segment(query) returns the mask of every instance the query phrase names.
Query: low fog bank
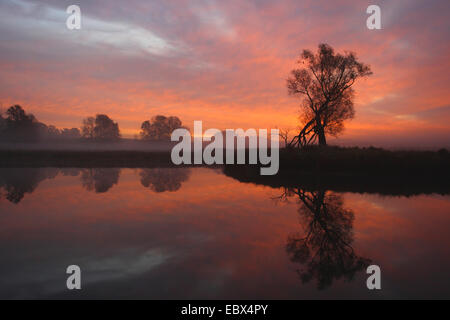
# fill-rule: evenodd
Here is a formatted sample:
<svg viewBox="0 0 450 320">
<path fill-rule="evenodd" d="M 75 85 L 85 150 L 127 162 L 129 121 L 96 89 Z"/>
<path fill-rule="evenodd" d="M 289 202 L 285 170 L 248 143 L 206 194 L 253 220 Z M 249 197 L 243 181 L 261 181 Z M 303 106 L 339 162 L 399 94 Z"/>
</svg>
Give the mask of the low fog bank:
<svg viewBox="0 0 450 320">
<path fill-rule="evenodd" d="M 161 152 L 171 152 L 172 148 L 182 141 L 152 140 L 141 140 L 121 138 L 120 140 L 114 141 L 93 141 L 82 139 L 73 139 L 50 141 L 45 141 L 45 140 L 33 142 L 15 141 L 14 142 L 10 141 L 0 140 L 0 151 L 18 151 L 22 150 L 27 151 L 126 151 Z M 223 149 L 239 150 L 236 137 L 233 145 L 230 149 L 226 145 L 226 138 L 223 142 Z M 193 138 L 191 142 L 191 149 L 193 152 L 196 147 L 194 142 L 202 139 Z M 209 141 L 201 141 L 202 150 L 212 142 Z M 249 149 L 249 140 L 247 137 L 243 149 Z M 270 139 L 267 139 L 267 147 L 271 145 Z"/>
<path fill-rule="evenodd" d="M 0 141 L 0 151 L 15 150 L 50 151 L 132 151 L 155 152 L 170 152 L 178 142 L 164 141 L 142 141 L 129 139 L 121 139 L 120 141 L 114 142 L 102 142 L 82 141 L 78 140 L 74 141 L 51 141 L 29 142 L 12 142 Z M 344 147 L 345 148 L 357 146 L 361 148 L 373 147 L 380 148 L 387 150 L 398 151 L 402 150 L 409 151 L 437 151 L 443 148 L 450 149 L 450 144 L 445 144 L 433 146 L 421 145 L 401 144 L 357 143 L 346 141 L 338 140 L 330 141 L 330 146 Z M 209 144 L 211 142 L 202 142 L 202 148 Z M 284 143 L 280 141 L 280 149 L 285 147 Z M 249 148 L 247 141 L 246 142 L 245 149 Z M 194 150 L 193 142 L 190 147 Z M 235 144 L 234 149 L 237 149 Z M 225 151 L 228 148 L 224 147 Z"/>
<path fill-rule="evenodd" d="M 387 132 L 382 135 L 374 135 L 362 134 L 356 137 L 345 137 L 333 138 L 329 140 L 329 144 L 344 147 L 352 147 L 356 146 L 361 147 L 376 147 L 394 151 L 399 150 L 435 151 L 445 148 L 450 150 L 450 132 L 448 129 L 437 132 L 418 132 L 397 133 Z"/>
<path fill-rule="evenodd" d="M 47 150 L 54 151 L 136 151 L 163 152 L 170 151 L 176 143 L 168 141 L 144 141 L 121 139 L 120 141 L 114 142 L 102 142 L 84 141 L 76 140 L 72 141 L 36 142 L 31 143 L 23 142 L 13 142 L 0 141 L 0 150 L 39 150 L 43 151 Z"/>
</svg>

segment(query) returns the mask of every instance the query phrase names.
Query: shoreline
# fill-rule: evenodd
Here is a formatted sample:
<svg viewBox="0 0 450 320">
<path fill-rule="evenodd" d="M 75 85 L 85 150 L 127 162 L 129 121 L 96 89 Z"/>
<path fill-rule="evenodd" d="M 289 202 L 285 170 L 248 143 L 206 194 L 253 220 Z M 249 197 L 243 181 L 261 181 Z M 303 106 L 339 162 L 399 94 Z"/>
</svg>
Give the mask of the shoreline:
<svg viewBox="0 0 450 320">
<path fill-rule="evenodd" d="M 277 177 L 285 174 L 318 172 L 325 173 L 371 173 L 378 172 L 393 174 L 404 174 L 419 175 L 433 173 L 450 173 L 450 152 L 444 148 L 438 151 L 394 151 L 376 148 L 356 148 L 326 147 L 324 148 L 312 148 L 308 150 L 297 150 L 279 149 L 279 170 Z M 97 150 L 89 149 L 85 150 L 23 149 L 0 149 L 0 167 L 40 167 L 71 167 L 111 166 L 120 167 L 143 167 L 153 166 L 177 167 L 171 162 L 171 149 L 159 150 Z M 224 165 L 216 164 L 212 166 L 229 166 L 255 168 L 260 168 L 262 165 L 238 164 Z M 207 165 L 185 164 L 180 166 L 194 167 Z M 246 149 L 246 159 L 248 162 L 248 149 Z"/>
<path fill-rule="evenodd" d="M 412 151 L 390 151 L 372 148 L 366 149 L 353 148 L 345 149 L 330 148 L 305 151 L 280 150 L 280 170 L 275 176 L 260 176 L 260 165 L 173 165 L 169 151 L 66 151 L 44 150 L 0 150 L 0 168 L 156 168 L 190 168 L 199 167 L 217 169 L 222 169 L 225 175 L 241 182 L 277 188 L 297 188 L 307 190 L 330 190 L 341 192 L 374 193 L 390 195 L 398 195 L 437 194 L 446 195 L 450 194 L 450 157 L 448 152 Z"/>
</svg>

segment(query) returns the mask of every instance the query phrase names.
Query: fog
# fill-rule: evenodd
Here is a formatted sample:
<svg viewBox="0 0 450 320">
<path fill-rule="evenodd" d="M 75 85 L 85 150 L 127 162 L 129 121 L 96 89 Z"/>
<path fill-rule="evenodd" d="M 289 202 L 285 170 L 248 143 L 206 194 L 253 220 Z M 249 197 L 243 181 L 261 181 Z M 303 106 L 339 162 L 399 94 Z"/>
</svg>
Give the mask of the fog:
<svg viewBox="0 0 450 320">
<path fill-rule="evenodd" d="M 121 139 L 120 141 L 114 142 L 101 142 L 73 140 L 61 141 L 42 141 L 30 143 L 24 142 L 12 142 L 0 141 L 0 150 L 46 150 L 69 151 L 170 151 L 175 143 L 168 141 L 142 141 L 127 139 Z"/>
</svg>

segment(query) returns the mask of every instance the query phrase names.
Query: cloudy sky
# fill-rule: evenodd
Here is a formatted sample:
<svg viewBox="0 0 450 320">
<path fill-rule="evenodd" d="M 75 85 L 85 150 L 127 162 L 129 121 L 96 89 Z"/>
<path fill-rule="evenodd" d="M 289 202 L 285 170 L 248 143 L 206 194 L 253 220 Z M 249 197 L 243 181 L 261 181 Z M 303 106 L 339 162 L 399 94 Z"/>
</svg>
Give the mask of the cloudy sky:
<svg viewBox="0 0 450 320">
<path fill-rule="evenodd" d="M 179 116 L 187 126 L 192 127 L 194 120 L 203 120 L 204 128 L 296 128 L 299 101 L 287 94 L 286 79 L 301 50 L 305 48 L 315 49 L 322 42 L 332 45 L 337 51 L 350 50 L 356 52 L 360 60 L 371 65 L 374 75 L 356 84 L 356 118 L 349 122 L 341 141 L 348 143 L 432 147 L 450 144 L 450 24 L 448 16 L 450 5 L 446 0 L 347 1 L 311 0 L 229 0 L 225 1 L 203 0 L 152 0 L 98 0 L 46 0 L 0 0 L 0 105 L 5 109 L 12 104 L 20 104 L 43 122 L 61 127 L 78 127 L 83 117 L 104 112 L 119 122 L 124 137 L 138 133 L 141 122 L 159 114 Z M 381 9 L 382 30 L 367 30 L 366 25 L 366 8 L 371 4 L 378 4 Z M 67 30 L 66 25 L 66 8 L 73 4 L 79 5 L 82 13 L 81 30 Z"/>
</svg>

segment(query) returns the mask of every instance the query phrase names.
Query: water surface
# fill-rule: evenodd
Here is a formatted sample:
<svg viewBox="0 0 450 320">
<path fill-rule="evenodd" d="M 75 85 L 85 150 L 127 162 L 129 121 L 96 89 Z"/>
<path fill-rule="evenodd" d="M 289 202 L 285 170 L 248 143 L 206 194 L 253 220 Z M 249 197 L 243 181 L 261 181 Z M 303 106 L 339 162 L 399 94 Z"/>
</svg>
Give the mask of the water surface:
<svg viewBox="0 0 450 320">
<path fill-rule="evenodd" d="M 300 188 L 276 188 L 240 182 L 223 174 L 221 170 L 205 168 L 103 169 L 9 168 L 0 170 L 0 298 L 123 298 L 174 299 L 292 299 L 319 298 L 450 298 L 450 281 L 447 272 L 450 268 L 450 199 L 449 195 L 381 196 L 377 194 L 341 193 L 330 190 L 307 191 Z M 366 286 L 366 267 L 370 264 L 380 265 L 382 273 L 382 291 L 369 291 Z M 82 291 L 66 290 L 66 267 L 73 264 L 80 265 L 82 272 Z"/>
</svg>

